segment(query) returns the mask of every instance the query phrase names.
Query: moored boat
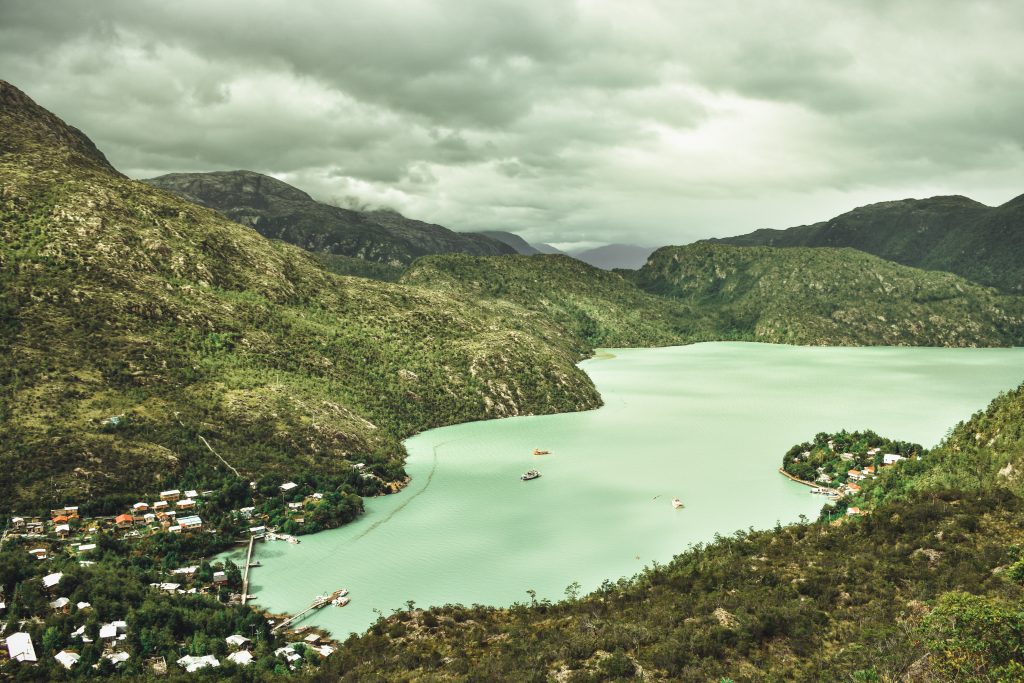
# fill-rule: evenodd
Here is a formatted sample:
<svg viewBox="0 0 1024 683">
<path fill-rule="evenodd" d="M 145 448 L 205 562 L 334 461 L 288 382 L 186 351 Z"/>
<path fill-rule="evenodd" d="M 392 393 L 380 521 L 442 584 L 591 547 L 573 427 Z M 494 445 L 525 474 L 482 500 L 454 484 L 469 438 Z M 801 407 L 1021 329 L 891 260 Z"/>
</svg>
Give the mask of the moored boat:
<svg viewBox="0 0 1024 683">
<path fill-rule="evenodd" d="M 673 498 L 672 503 L 673 508 L 678 509 L 682 508 L 685 506 L 679 498 Z"/>
<path fill-rule="evenodd" d="M 550 454 L 550 451 L 546 450 L 538 449 L 535 448 L 533 451 L 533 455 L 537 456 Z"/>
<path fill-rule="evenodd" d="M 526 481 L 532 480 L 541 477 L 539 471 L 535 470 L 530 470 L 525 473 L 521 475 L 521 480 Z"/>
</svg>

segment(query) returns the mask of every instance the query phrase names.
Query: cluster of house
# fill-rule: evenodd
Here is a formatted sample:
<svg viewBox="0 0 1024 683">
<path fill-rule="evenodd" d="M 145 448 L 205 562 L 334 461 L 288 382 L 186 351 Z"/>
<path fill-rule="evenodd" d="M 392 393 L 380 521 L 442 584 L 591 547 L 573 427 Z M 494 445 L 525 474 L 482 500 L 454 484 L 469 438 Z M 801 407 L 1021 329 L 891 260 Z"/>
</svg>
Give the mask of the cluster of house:
<svg viewBox="0 0 1024 683">
<path fill-rule="evenodd" d="M 8 531 L 13 534 L 19 534 L 26 538 L 38 538 L 55 537 L 59 540 L 67 540 L 74 532 L 79 531 L 87 536 L 100 531 L 109 525 L 114 529 L 128 532 L 124 535 L 136 535 L 139 527 L 154 528 L 158 525 L 165 531 L 181 533 L 196 531 L 203 529 L 203 521 L 195 512 L 200 494 L 192 490 L 183 493 L 176 489 L 161 492 L 159 500 L 152 503 L 140 502 L 134 504 L 129 512 L 110 518 L 80 518 L 78 506 L 66 506 L 51 510 L 49 521 L 36 517 L 13 516 Z M 50 551 L 43 546 L 28 551 L 38 559 L 47 559 Z M 74 545 L 78 553 L 85 553 L 96 548 L 95 544 L 83 543 Z"/>
<path fill-rule="evenodd" d="M 251 664 L 256 659 L 252 653 L 253 643 L 250 639 L 238 634 L 229 636 L 225 639 L 227 643 L 233 650 L 226 658 L 230 662 L 243 667 Z M 195 656 L 187 655 L 177 659 L 177 664 L 183 668 L 190 674 L 203 669 L 220 667 L 220 660 L 214 655 Z M 296 647 L 300 643 L 291 643 L 275 650 L 274 655 L 285 660 L 291 670 L 296 670 L 301 662 L 302 658 Z M 329 645 L 320 643 L 321 637 L 315 634 L 310 634 L 301 642 L 304 646 L 318 653 L 321 657 L 326 658 L 335 652 L 335 648 Z"/>
<path fill-rule="evenodd" d="M 861 492 L 860 482 L 877 475 L 876 467 L 872 464 L 858 469 L 853 467 L 846 472 L 846 482 L 840 484 L 834 489 L 823 489 L 818 492 L 827 492 L 832 491 L 841 495 L 855 495 Z M 882 454 L 881 467 L 891 466 L 904 459 L 902 455 L 891 453 Z M 824 484 L 833 484 L 833 477 L 826 472 L 824 466 L 817 468 L 818 474 L 815 481 Z M 845 452 L 838 455 L 843 462 L 853 462 L 857 460 L 857 456 L 853 453 Z M 866 456 L 873 459 L 881 453 L 881 448 L 872 448 L 866 451 Z M 857 507 L 850 507 L 846 510 L 848 515 L 859 515 L 864 513 Z M 810 451 L 804 451 L 801 455 L 805 457 L 810 455 Z M 833 441 L 829 441 L 830 448 L 834 447 Z"/>
<path fill-rule="evenodd" d="M 117 666 L 129 660 L 132 656 L 122 648 L 127 636 L 127 621 L 119 620 L 100 625 L 98 639 L 105 645 L 102 657 Z M 32 664 L 39 660 L 30 633 L 16 632 L 7 636 L 5 643 L 10 660 Z M 234 634 L 225 639 L 232 651 L 225 659 L 239 666 L 249 666 L 255 659 L 252 640 L 239 634 Z M 191 674 L 205 668 L 220 667 L 220 660 L 214 655 L 197 656 L 187 655 L 177 659 L 177 664 Z M 285 661 L 291 670 L 297 669 L 303 659 L 296 647 L 299 643 L 295 642 L 277 649 L 274 654 Z M 321 641 L 321 635 L 309 634 L 300 643 L 325 659 L 335 652 L 335 648 Z M 55 655 L 54 659 L 66 669 L 71 669 L 80 662 L 81 655 L 73 650 L 64 649 Z M 86 645 L 95 641 L 85 633 L 85 626 L 83 625 L 71 633 L 71 637 Z M 70 601 L 66 598 L 57 598 L 63 610 L 69 607 Z M 78 611 L 90 609 L 89 603 L 78 603 Z M 49 581 L 43 585 L 58 585 L 59 579 Z"/>
<path fill-rule="evenodd" d="M 116 666 L 130 659 L 130 654 L 122 649 L 128 629 L 126 620 L 116 620 L 101 625 L 97 637 L 104 646 L 102 658 L 111 662 Z M 10 660 L 20 662 L 33 663 L 39 661 L 30 634 L 26 632 L 16 632 L 8 636 L 5 642 Z M 52 596 L 58 593 L 63 574 L 56 572 L 43 577 L 41 581 L 46 592 Z M 72 650 L 61 650 L 53 658 L 69 670 L 80 661 L 80 655 Z M 68 597 L 58 597 L 48 604 L 56 611 L 67 613 L 72 612 L 72 603 Z M 71 633 L 71 637 L 85 644 L 91 643 L 95 640 L 86 634 L 86 628 L 84 624 Z M 77 602 L 74 607 L 77 612 L 84 613 L 92 609 L 89 602 Z"/>
<path fill-rule="evenodd" d="M 158 500 L 152 503 L 140 502 L 135 503 L 129 512 L 117 516 L 114 521 L 118 528 L 129 529 L 139 525 L 149 527 L 158 524 L 164 530 L 173 533 L 181 533 L 202 530 L 202 519 L 194 513 L 200 497 L 199 491 L 188 490 L 183 493 L 177 488 L 160 492 Z M 180 512 L 186 513 L 179 517 Z"/>
</svg>

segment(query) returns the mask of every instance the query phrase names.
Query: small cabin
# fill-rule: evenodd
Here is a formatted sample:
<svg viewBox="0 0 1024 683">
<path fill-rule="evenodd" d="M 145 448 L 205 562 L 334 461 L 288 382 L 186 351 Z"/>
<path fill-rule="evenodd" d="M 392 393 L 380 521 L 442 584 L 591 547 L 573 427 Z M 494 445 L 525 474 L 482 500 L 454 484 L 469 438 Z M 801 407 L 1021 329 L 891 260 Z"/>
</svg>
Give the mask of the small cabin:
<svg viewBox="0 0 1024 683">
<path fill-rule="evenodd" d="M 181 494 L 180 490 L 175 489 L 171 490 L 162 491 L 159 495 L 161 501 L 173 502 L 177 501 L 181 498 Z"/>
</svg>

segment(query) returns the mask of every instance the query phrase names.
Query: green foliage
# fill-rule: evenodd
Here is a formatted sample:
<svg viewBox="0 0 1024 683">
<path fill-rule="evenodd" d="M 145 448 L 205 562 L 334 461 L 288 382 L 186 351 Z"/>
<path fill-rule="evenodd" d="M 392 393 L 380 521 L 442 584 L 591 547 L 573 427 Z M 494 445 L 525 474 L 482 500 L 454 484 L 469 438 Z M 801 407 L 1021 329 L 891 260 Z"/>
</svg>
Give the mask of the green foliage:
<svg viewBox="0 0 1024 683">
<path fill-rule="evenodd" d="M 850 247 L 890 260 L 924 269 L 948 271 L 973 281 L 1018 293 L 1024 291 L 1024 255 L 1021 251 L 1020 229 L 1024 222 L 1024 195 L 997 207 L 989 207 L 962 196 L 945 196 L 919 200 L 892 201 L 860 207 L 828 221 L 784 230 L 761 230 L 745 235 L 711 241 L 746 246 L 801 247 Z"/>
<path fill-rule="evenodd" d="M 922 626 L 927 646 L 933 656 L 933 669 L 945 679 L 962 681 L 1019 680 L 1024 679 L 1024 611 L 1021 604 L 967 594 L 962 592 L 951 592 L 941 596 L 935 609 L 926 617 Z"/>
<path fill-rule="evenodd" d="M 640 291 L 619 274 L 601 270 L 569 257 L 560 255 L 511 256 L 476 258 L 459 255 L 428 256 L 417 260 L 403 276 L 402 282 L 450 294 L 457 297 L 511 302 L 553 321 L 590 346 L 628 347 L 676 344 L 707 339 L 699 323 L 699 318 L 678 303 Z"/>
<path fill-rule="evenodd" d="M 701 315 L 703 328 L 714 331 L 714 337 L 780 343 L 846 345 L 1004 346 L 1024 344 L 1024 298 L 1003 295 L 950 274 L 905 267 L 852 249 L 740 247 L 702 243 L 683 247 L 662 247 L 630 278 L 645 291 L 676 299 Z"/>
</svg>

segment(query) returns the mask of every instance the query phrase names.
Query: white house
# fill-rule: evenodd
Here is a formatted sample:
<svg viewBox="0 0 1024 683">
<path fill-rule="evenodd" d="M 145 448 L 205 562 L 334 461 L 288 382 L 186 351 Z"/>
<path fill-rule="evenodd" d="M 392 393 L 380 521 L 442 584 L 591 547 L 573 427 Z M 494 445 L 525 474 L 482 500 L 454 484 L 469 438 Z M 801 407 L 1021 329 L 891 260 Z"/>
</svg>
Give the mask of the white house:
<svg viewBox="0 0 1024 683">
<path fill-rule="evenodd" d="M 239 634 L 235 634 L 227 637 L 226 640 L 227 644 L 239 648 L 248 648 L 252 642 L 250 639 Z"/>
<path fill-rule="evenodd" d="M 282 492 L 287 492 L 297 488 L 298 484 L 290 481 L 283 484 L 279 487 Z"/>
<path fill-rule="evenodd" d="M 80 660 L 80 655 L 76 653 L 63 650 L 54 656 L 54 657 L 64 668 L 69 669 Z"/>
<path fill-rule="evenodd" d="M 127 652 L 119 651 L 117 652 L 107 652 L 102 655 L 102 657 L 109 660 L 116 666 L 130 659 L 130 654 Z"/>
<path fill-rule="evenodd" d="M 27 662 L 38 662 L 37 658 L 31 638 L 29 634 L 25 632 L 17 632 L 7 636 L 6 643 L 10 659 L 14 661 Z"/>
<path fill-rule="evenodd" d="M 227 656 L 228 660 L 240 666 L 249 666 L 255 658 L 249 650 L 240 650 Z"/>
<path fill-rule="evenodd" d="M 209 667 L 219 667 L 220 663 L 214 655 L 196 656 L 186 655 L 177 660 L 177 664 L 183 667 L 187 672 L 191 673 Z"/>
<path fill-rule="evenodd" d="M 61 580 L 64 575 L 60 572 L 56 572 L 43 577 L 42 582 L 45 589 L 50 589 L 56 586 Z"/>
<path fill-rule="evenodd" d="M 890 465 L 894 464 L 899 461 L 905 459 L 904 456 L 896 454 L 883 454 L 883 465 Z"/>
<path fill-rule="evenodd" d="M 182 531 L 194 530 L 202 528 L 202 519 L 198 516 L 193 515 L 180 518 L 177 521 Z"/>
</svg>

